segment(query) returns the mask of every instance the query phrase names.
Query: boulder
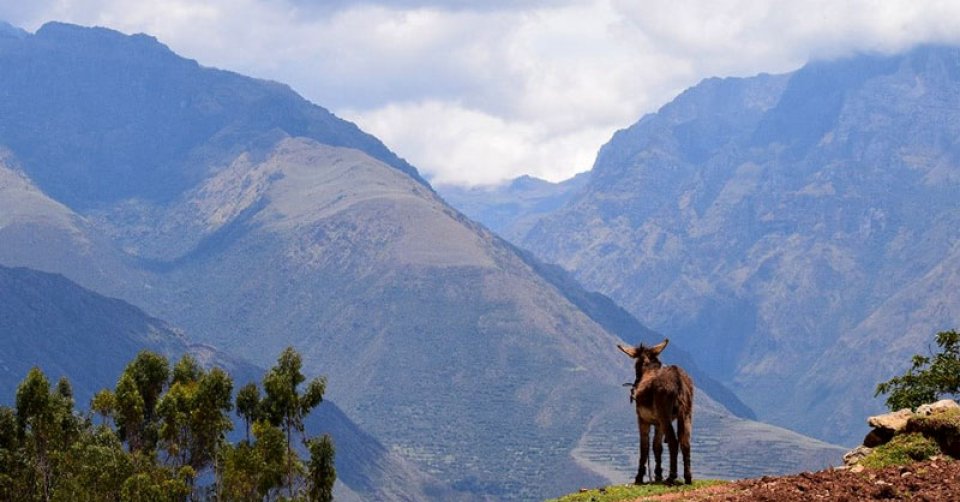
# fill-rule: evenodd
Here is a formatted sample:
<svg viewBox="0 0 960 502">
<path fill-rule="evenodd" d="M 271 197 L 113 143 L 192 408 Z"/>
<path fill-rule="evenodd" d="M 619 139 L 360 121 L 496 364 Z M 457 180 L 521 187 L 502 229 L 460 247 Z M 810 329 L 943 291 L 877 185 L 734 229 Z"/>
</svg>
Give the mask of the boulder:
<svg viewBox="0 0 960 502">
<path fill-rule="evenodd" d="M 874 448 L 887 443 L 894 437 L 895 433 L 894 431 L 887 429 L 872 429 L 865 437 L 862 442 L 863 446 L 870 448 Z"/>
<path fill-rule="evenodd" d="M 845 466 L 852 466 L 856 465 L 864 458 L 872 452 L 872 447 L 860 446 L 843 455 L 842 458 Z"/>
<path fill-rule="evenodd" d="M 960 404 L 953 400 L 949 399 L 945 399 L 929 404 L 924 404 L 917 408 L 916 414 L 920 416 L 929 416 L 954 409 L 960 409 Z"/>
<path fill-rule="evenodd" d="M 911 410 L 906 408 L 895 412 L 869 417 L 868 424 L 875 429 L 879 429 L 889 431 L 895 434 L 901 430 L 906 426 L 907 422 L 914 414 Z"/>
</svg>

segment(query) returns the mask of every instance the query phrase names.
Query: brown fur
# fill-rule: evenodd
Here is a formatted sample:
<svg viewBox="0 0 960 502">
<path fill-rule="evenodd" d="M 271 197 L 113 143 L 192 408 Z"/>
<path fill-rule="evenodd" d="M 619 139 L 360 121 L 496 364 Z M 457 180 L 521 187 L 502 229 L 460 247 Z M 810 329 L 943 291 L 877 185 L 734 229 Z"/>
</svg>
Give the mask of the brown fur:
<svg viewBox="0 0 960 502">
<path fill-rule="evenodd" d="M 674 366 L 663 367 L 658 356 L 670 341 L 665 341 L 651 348 L 641 345 L 635 348 L 618 345 L 619 349 L 635 360 L 636 376 L 631 395 L 635 403 L 640 434 L 640 459 L 635 484 L 642 484 L 649 452 L 649 427 L 654 426 L 655 481 L 662 481 L 661 459 L 664 441 L 668 445 L 670 457 L 670 472 L 666 483 L 674 483 L 677 478 L 677 460 L 678 446 L 683 455 L 685 484 L 693 483 L 690 465 L 690 449 L 693 406 L 693 381 L 681 368 Z M 677 421 L 676 434 L 671 423 Z"/>
</svg>

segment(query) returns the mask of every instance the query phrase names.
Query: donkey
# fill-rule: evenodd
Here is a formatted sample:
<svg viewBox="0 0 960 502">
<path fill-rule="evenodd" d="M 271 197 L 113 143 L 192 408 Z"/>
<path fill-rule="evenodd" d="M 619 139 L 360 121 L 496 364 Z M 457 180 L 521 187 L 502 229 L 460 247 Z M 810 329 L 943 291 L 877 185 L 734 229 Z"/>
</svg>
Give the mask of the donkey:
<svg viewBox="0 0 960 502">
<path fill-rule="evenodd" d="M 635 360 L 636 377 L 632 390 L 632 396 L 635 403 L 640 435 L 640 458 L 635 484 L 642 485 L 649 454 L 649 434 L 651 425 L 655 427 L 653 448 L 655 459 L 655 482 L 662 481 L 661 459 L 664 439 L 668 446 L 670 457 L 670 473 L 665 483 L 672 484 L 677 481 L 677 451 L 678 443 L 683 456 L 684 468 L 684 482 L 691 485 L 690 450 L 694 385 L 691 379 L 681 368 L 672 365 L 663 367 L 658 357 L 670 341 L 666 339 L 661 343 L 649 348 L 642 344 L 638 347 L 618 346 L 620 350 Z M 675 435 L 672 420 L 677 420 L 677 430 Z"/>
</svg>

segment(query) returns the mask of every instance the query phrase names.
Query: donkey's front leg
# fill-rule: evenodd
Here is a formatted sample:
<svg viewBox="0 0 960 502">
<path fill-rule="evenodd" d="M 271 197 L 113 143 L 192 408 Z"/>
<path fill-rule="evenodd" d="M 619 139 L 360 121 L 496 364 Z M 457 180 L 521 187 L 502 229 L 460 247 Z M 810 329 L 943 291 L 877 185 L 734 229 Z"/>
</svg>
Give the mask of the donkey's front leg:
<svg viewBox="0 0 960 502">
<path fill-rule="evenodd" d="M 635 485 L 642 485 L 649 454 L 649 434 L 650 424 L 638 419 L 640 438 L 640 447 L 639 464 L 637 474 L 635 480 Z"/>
</svg>

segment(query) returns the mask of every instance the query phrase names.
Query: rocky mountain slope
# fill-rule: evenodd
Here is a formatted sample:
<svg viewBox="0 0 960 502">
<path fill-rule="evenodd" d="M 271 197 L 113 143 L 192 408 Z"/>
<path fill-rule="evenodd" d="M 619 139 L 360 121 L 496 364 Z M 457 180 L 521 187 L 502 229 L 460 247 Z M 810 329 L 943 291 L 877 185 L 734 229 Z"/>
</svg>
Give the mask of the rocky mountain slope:
<svg viewBox="0 0 960 502">
<path fill-rule="evenodd" d="M 60 216 L 57 225 L 40 225 L 0 241 L 0 249 L 16 245 L 18 265 L 33 265 L 32 251 L 66 246 L 80 260 L 108 260 L 104 269 L 51 259 L 39 264 L 95 290 L 117 296 L 187 329 L 193 337 L 266 366 L 282 346 L 293 345 L 303 354 L 307 371 L 329 375 L 329 394 L 354 421 L 384 444 L 388 451 L 460 490 L 491 498 L 537 498 L 606 479 L 614 459 L 595 456 L 587 462 L 572 454 L 586 434 L 604 432 L 588 426 L 594 417 L 611 413 L 634 420 L 620 384 L 632 376 L 632 368 L 614 346 L 636 322 L 606 298 L 589 293 L 448 207 L 414 171 L 373 138 L 277 84 L 249 79 L 180 59 L 150 37 L 53 24 L 27 36 L 0 38 L 0 90 L 0 109 L 15 112 L 23 126 L 0 112 L 0 144 L 10 150 L 9 171 L 41 209 Z M 730 420 L 715 422 L 717 436 L 743 422 L 702 392 L 703 403 Z M 720 444 L 702 448 L 703 467 L 737 454 Z M 77 241 L 104 242 L 104 250 L 76 254 L 70 244 Z M 737 398 L 714 382 L 709 395 L 736 408 Z M 779 430 L 757 423 L 771 434 L 762 441 L 796 440 Z M 801 461 L 821 465 L 827 444 Z M 36 96 L 49 94 L 61 100 L 54 110 Z M 93 74 L 87 66 L 121 68 Z"/>
<path fill-rule="evenodd" d="M 260 381 L 263 370 L 205 345 L 192 343 L 179 331 L 123 301 L 104 297 L 83 288 L 61 276 L 23 268 L 0 267 L 0 373 L 0 403 L 11 406 L 19 384 L 31 367 L 38 366 L 54 381 L 63 375 L 71 381 L 78 407 L 84 410 L 95 392 L 115 385 L 124 367 L 143 349 L 153 350 L 175 360 L 188 351 L 205 364 L 218 366 L 227 370 L 239 385 L 249 381 Z M 307 428 L 310 434 L 330 433 L 336 440 L 338 478 L 341 483 L 337 488 L 338 497 L 350 500 L 393 499 L 420 499 L 439 496 L 457 499 L 461 496 L 392 453 L 374 438 L 349 419 L 334 402 L 326 401 L 308 417 Z"/>
<path fill-rule="evenodd" d="M 588 287 L 608 294 L 653 329 L 676 335 L 702 367 L 730 385 L 763 418 L 828 440 L 855 444 L 865 432 L 857 418 L 880 408 L 872 397 L 874 385 L 900 371 L 913 353 L 924 351 L 935 332 L 960 324 L 960 302 L 957 298 L 957 246 L 960 139 L 960 49 L 923 46 L 900 56 L 865 55 L 843 60 L 812 63 L 791 74 L 706 80 L 614 137 L 601 150 L 587 186 L 565 206 L 545 216 L 517 243 L 568 269 Z"/>
</svg>

